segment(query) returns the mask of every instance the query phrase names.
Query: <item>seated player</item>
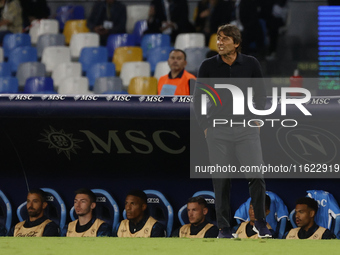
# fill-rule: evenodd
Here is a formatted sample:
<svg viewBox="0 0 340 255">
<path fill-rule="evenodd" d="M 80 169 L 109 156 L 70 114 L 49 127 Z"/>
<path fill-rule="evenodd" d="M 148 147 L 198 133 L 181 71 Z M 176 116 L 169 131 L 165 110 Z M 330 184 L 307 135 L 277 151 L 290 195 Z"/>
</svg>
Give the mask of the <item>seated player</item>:
<svg viewBox="0 0 340 255">
<path fill-rule="evenodd" d="M 186 224 L 176 230 L 172 233 L 172 237 L 178 237 L 199 238 L 216 238 L 220 230 L 214 225 L 208 222 L 206 218 L 207 212 L 208 214 L 208 209 L 206 200 L 202 197 L 198 196 L 199 197 L 193 197 L 188 200 L 187 207 L 188 216 L 190 224 Z"/>
<path fill-rule="evenodd" d="M 29 217 L 27 220 L 17 223 L 14 228 L 10 231 L 9 236 L 20 237 L 31 237 L 54 236 L 60 236 L 59 226 L 56 223 L 49 219 L 44 215 L 44 211 L 48 204 L 47 204 L 46 200 L 46 196 L 45 192 L 39 189 L 33 189 L 28 192 L 27 198 L 27 209 Z"/>
<path fill-rule="evenodd" d="M 74 210 L 78 217 L 78 219 L 74 221 L 69 223 L 67 230 L 66 237 L 87 237 L 110 236 L 111 234 L 111 229 L 109 225 L 102 220 L 95 217 L 93 209 L 94 210 L 96 206 L 96 196 L 91 190 L 87 189 L 80 189 L 75 192 L 76 195 L 74 201 Z"/>
<path fill-rule="evenodd" d="M 147 208 L 147 196 L 143 191 L 139 190 L 134 190 L 129 192 L 126 198 L 125 203 L 126 216 L 127 218 L 120 223 L 117 234 L 118 237 L 165 237 L 165 230 L 164 226 L 151 216 L 149 216 Z"/>
<path fill-rule="evenodd" d="M 314 218 L 318 210 L 318 203 L 314 199 L 307 197 L 302 197 L 296 201 L 295 214 L 295 220 L 298 227 L 290 230 L 285 239 L 332 239 L 336 236 L 329 230 L 325 228 L 319 226 L 315 223 Z"/>
<path fill-rule="evenodd" d="M 255 215 L 253 207 L 252 202 L 250 202 L 249 211 L 249 215 L 250 221 L 247 221 L 243 222 L 239 225 L 235 234 L 235 237 L 241 238 L 245 238 L 258 239 L 259 237 L 257 233 L 253 229 L 255 225 Z M 270 212 L 270 206 L 271 202 L 270 198 L 267 194 L 265 200 L 265 211 L 266 217 Z M 267 222 L 267 226 L 273 237 L 275 232 L 274 231 L 268 223 Z"/>
</svg>

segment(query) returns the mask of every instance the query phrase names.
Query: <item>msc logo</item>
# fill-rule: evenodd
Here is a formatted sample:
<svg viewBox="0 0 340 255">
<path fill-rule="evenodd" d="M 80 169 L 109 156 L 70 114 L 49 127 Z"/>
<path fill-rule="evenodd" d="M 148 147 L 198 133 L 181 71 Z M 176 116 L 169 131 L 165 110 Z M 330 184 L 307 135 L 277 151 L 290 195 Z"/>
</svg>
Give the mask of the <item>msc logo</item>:
<svg viewBox="0 0 340 255">
<path fill-rule="evenodd" d="M 180 103 L 192 103 L 193 101 L 193 97 L 189 96 L 182 96 L 180 97 L 174 97 L 172 98 L 172 102 L 174 103 L 178 101 Z"/>
<path fill-rule="evenodd" d="M 112 101 L 117 101 L 121 102 L 126 101 L 126 102 L 130 101 L 131 97 L 132 96 L 117 95 L 113 96 L 110 96 L 111 98 L 108 100 L 108 97 L 107 98 L 108 102 L 109 101 L 112 99 Z"/>
<path fill-rule="evenodd" d="M 98 100 L 98 96 L 88 95 L 76 95 L 74 98 L 75 101 L 79 100 L 82 101 L 94 101 Z"/>
<path fill-rule="evenodd" d="M 307 103 L 306 101 L 306 104 L 311 104 L 314 105 L 312 104 L 316 105 L 314 104 L 319 105 L 325 105 L 329 104 L 330 100 L 330 98 L 314 98 L 310 99 Z"/>
<path fill-rule="evenodd" d="M 301 164 L 310 163 L 329 163 L 333 161 L 339 153 L 337 152 L 340 140 L 336 135 L 324 129 L 312 126 L 306 125 L 301 125 L 297 128 L 287 130 L 283 128 L 279 128 L 276 134 L 277 141 L 282 149 L 291 159 L 297 163 Z"/>
<path fill-rule="evenodd" d="M 50 126 L 50 130 L 45 130 L 43 131 L 45 132 L 40 134 L 45 138 L 38 141 L 42 142 L 47 143 L 49 144 L 48 148 L 52 148 L 56 149 L 56 150 L 59 155 L 62 151 L 66 156 L 70 161 L 70 154 L 72 153 L 77 154 L 76 150 L 74 149 L 80 149 L 80 148 L 77 144 L 83 141 L 78 139 L 73 138 L 73 134 L 68 134 L 63 131 L 65 130 L 59 130 L 59 131 L 54 128 Z"/>
<path fill-rule="evenodd" d="M 105 204 L 106 200 L 106 197 L 97 197 L 96 200 L 96 202 L 104 202 Z"/>
<path fill-rule="evenodd" d="M 33 96 L 29 95 L 12 95 L 14 96 L 9 96 L 9 99 L 12 100 L 21 100 L 23 101 L 28 100 L 28 101 L 33 99 Z"/>
<path fill-rule="evenodd" d="M 55 100 L 55 101 L 59 100 L 63 101 L 61 100 L 65 100 L 65 96 L 63 95 L 45 95 L 40 98 L 43 100 Z"/>
<path fill-rule="evenodd" d="M 147 201 L 147 203 L 159 203 L 159 198 L 148 198 Z"/>
<path fill-rule="evenodd" d="M 140 102 L 144 102 L 142 101 L 149 102 L 163 102 L 164 98 L 163 96 L 141 96 L 139 99 Z"/>
</svg>

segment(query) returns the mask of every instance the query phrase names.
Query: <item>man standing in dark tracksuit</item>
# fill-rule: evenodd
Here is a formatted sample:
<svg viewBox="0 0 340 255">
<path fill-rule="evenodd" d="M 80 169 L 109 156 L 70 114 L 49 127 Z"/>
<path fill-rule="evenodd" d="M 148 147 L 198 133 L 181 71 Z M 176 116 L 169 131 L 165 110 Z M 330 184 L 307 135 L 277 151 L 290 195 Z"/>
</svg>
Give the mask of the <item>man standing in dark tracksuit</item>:
<svg viewBox="0 0 340 255">
<path fill-rule="evenodd" d="M 216 89 L 222 100 L 221 107 L 210 106 L 207 112 L 207 116 L 201 115 L 200 111 L 201 107 L 199 99 L 206 89 L 199 89 L 200 79 L 207 78 L 262 78 L 262 74 L 261 67 L 258 61 L 253 57 L 246 55 L 240 53 L 242 37 L 238 27 L 227 24 L 219 27 L 217 33 L 217 46 L 219 54 L 202 62 L 199 70 L 194 97 L 195 111 L 198 123 L 203 130 L 205 134 L 209 152 L 210 165 L 216 165 L 225 166 L 233 164 L 233 158 L 237 158 L 241 166 L 259 166 L 263 163 L 262 152 L 258 127 L 239 125 L 213 125 L 214 119 L 233 119 L 234 122 L 240 123 L 240 118 L 244 119 L 246 124 L 252 116 L 247 107 L 245 107 L 244 115 L 240 116 L 233 115 L 233 99 L 226 89 Z M 230 208 L 230 195 L 231 179 L 229 175 L 222 178 L 213 178 L 213 183 L 215 194 L 215 202 L 217 221 L 219 232 L 218 238 L 232 238 L 230 222 L 231 217 Z M 262 175 L 255 174 L 251 178 L 250 175 L 246 176 L 249 183 L 249 192 L 253 202 L 256 221 L 254 231 L 257 232 L 260 238 L 271 237 L 271 233 L 266 226 L 265 215 L 265 182 Z M 257 110 L 263 110 L 266 102 L 266 96 L 264 82 L 257 82 L 252 86 L 254 93 L 253 100 Z M 245 95 L 247 91 L 246 85 L 237 86 Z M 211 83 L 210 88 L 214 86 Z"/>
</svg>

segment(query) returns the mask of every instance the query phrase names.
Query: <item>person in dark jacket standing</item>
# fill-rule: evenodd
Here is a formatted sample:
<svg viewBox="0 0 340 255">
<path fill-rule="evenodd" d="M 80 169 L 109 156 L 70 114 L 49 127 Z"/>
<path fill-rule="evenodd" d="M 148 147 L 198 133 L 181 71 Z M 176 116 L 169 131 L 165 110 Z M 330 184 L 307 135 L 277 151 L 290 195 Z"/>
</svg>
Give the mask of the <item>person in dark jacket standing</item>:
<svg viewBox="0 0 340 255">
<path fill-rule="evenodd" d="M 91 31 L 100 34 L 100 41 L 101 45 L 106 45 L 107 38 L 110 34 L 125 33 L 126 29 L 126 21 L 127 17 L 126 12 L 126 6 L 118 1 L 114 0 L 105 0 L 104 2 L 100 1 L 95 3 L 91 11 L 90 16 L 87 21 L 87 25 Z"/>
</svg>

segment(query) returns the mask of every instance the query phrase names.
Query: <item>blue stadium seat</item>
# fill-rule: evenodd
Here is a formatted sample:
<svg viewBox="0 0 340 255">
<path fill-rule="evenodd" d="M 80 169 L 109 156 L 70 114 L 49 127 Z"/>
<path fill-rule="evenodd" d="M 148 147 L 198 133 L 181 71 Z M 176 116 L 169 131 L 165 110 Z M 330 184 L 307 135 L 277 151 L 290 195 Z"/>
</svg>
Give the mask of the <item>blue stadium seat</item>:
<svg viewBox="0 0 340 255">
<path fill-rule="evenodd" d="M 321 226 L 330 230 L 335 234 L 338 239 L 340 239 L 340 209 L 338 204 L 333 195 L 326 191 L 320 190 L 307 190 L 307 197 L 313 198 L 317 201 L 319 206 L 318 211 L 314 219 L 317 225 Z M 297 227 L 295 221 L 295 208 L 289 215 L 289 217 L 292 225 L 295 229 Z"/>
<path fill-rule="evenodd" d="M 54 17 L 58 20 L 59 24 L 59 29 L 62 31 L 66 22 L 66 21 L 70 20 L 85 19 L 85 14 L 84 7 L 80 5 L 65 5 L 67 6 L 62 6 L 58 7 L 56 13 L 56 17 Z"/>
<path fill-rule="evenodd" d="M 96 197 L 97 197 L 96 202 L 95 214 L 97 218 L 99 218 L 103 220 L 111 226 L 112 226 L 112 232 L 116 231 L 117 228 L 119 224 L 119 209 L 118 205 L 111 195 L 106 191 L 102 189 L 92 189 L 92 192 L 95 193 Z M 72 207 L 70 211 L 70 216 L 72 221 L 76 220 L 78 218 L 75 212 L 74 207 Z"/>
<path fill-rule="evenodd" d="M 215 204 L 215 196 L 214 192 L 210 191 L 199 191 L 193 194 L 195 195 L 191 196 L 194 197 L 201 196 L 206 199 L 208 206 L 208 212 L 206 216 L 206 219 L 211 223 L 215 225 L 217 225 L 216 217 Z M 182 225 L 188 224 L 189 222 L 187 210 L 187 204 L 183 205 L 178 212 L 178 217 L 181 224 Z"/>
<path fill-rule="evenodd" d="M 170 47 L 171 45 L 170 36 L 166 34 L 145 34 L 142 38 L 141 43 L 141 47 L 143 51 L 143 57 L 145 60 L 148 56 L 148 53 L 150 49 L 158 47 L 162 47 L 166 46 Z"/>
<path fill-rule="evenodd" d="M 21 46 L 23 47 L 18 47 L 14 49 L 10 52 L 8 62 L 10 63 L 12 72 L 16 72 L 20 64 L 26 62 L 36 62 L 37 60 L 37 49 L 33 47 L 29 46 Z"/>
<path fill-rule="evenodd" d="M 2 45 L 4 52 L 4 57 L 9 57 L 11 51 L 16 48 L 18 47 L 27 46 L 31 46 L 31 39 L 29 34 L 19 33 L 17 33 L 13 34 L 6 34 L 3 40 L 3 45 Z"/>
<path fill-rule="evenodd" d="M 56 94 L 55 90 L 54 92 L 54 88 L 53 79 L 50 77 L 31 77 L 27 79 L 24 88 L 24 93 L 35 94 Z"/>
<path fill-rule="evenodd" d="M 140 20 L 135 23 L 133 33 L 135 36 L 136 45 L 139 46 L 141 44 L 141 40 L 144 33 L 147 29 L 148 28 L 147 21 L 148 20 Z"/>
<path fill-rule="evenodd" d="M 65 226 L 67 213 L 66 212 L 66 206 L 64 202 L 58 193 L 54 190 L 50 188 L 41 188 L 45 193 L 46 191 L 47 198 L 46 198 L 48 205 L 44 211 L 44 215 L 45 215 L 59 226 L 61 231 L 63 230 Z M 26 206 L 27 202 L 23 202 L 17 209 L 17 215 L 20 222 L 27 219 L 28 217 L 27 207 Z"/>
<path fill-rule="evenodd" d="M 0 77 L 6 77 L 11 76 L 11 73 L 10 64 L 6 62 L 2 62 L 1 64 L 0 62 Z"/>
<path fill-rule="evenodd" d="M 108 50 L 108 55 L 111 61 L 113 56 L 113 55 L 116 48 L 120 47 L 129 46 L 137 46 L 135 36 L 134 34 L 129 34 L 123 33 L 125 34 L 113 34 L 108 37 L 106 46 Z"/>
<path fill-rule="evenodd" d="M 148 199 L 147 204 L 148 202 L 148 208 L 150 215 L 166 227 L 166 236 L 168 237 L 171 235 L 173 223 L 173 208 L 165 197 L 161 192 L 154 190 L 144 190 L 145 194 L 146 194 Z M 124 209 L 123 214 L 124 219 L 126 219 L 126 212 Z"/>
<path fill-rule="evenodd" d="M 108 52 L 106 47 L 84 47 L 81 51 L 79 61 L 82 65 L 82 71 L 86 73 L 93 64 L 107 62 L 108 58 Z"/>
<path fill-rule="evenodd" d="M 116 76 L 116 73 L 115 64 L 108 62 L 105 62 L 101 63 L 92 64 L 87 73 L 88 81 L 89 79 L 89 84 L 90 88 L 94 88 L 93 87 L 97 78 L 101 77 Z"/>
<path fill-rule="evenodd" d="M 288 218 L 288 210 L 286 206 L 280 197 L 274 193 L 266 190 L 266 194 L 271 198 L 270 212 L 268 216 L 267 215 L 266 220 L 270 225 L 280 239 L 284 236 L 286 225 Z M 241 205 L 235 213 L 234 217 L 238 223 L 239 224 L 243 222 L 244 221 L 249 221 L 249 209 L 251 197 L 246 202 Z"/>
<path fill-rule="evenodd" d="M 164 46 L 162 47 L 158 47 L 150 49 L 147 57 L 147 61 L 150 63 L 151 73 L 153 74 L 155 70 L 157 63 L 163 61 L 167 61 L 170 53 L 174 48 L 170 46 Z"/>
<path fill-rule="evenodd" d="M 18 79 L 14 77 L 0 77 L 0 93 L 17 93 L 19 88 L 18 81 Z"/>
<path fill-rule="evenodd" d="M 2 224 L 5 228 L 7 232 L 8 233 L 11 227 L 12 219 L 12 208 L 10 203 L 8 199 L 2 191 L 0 189 L 0 224 Z"/>
</svg>

